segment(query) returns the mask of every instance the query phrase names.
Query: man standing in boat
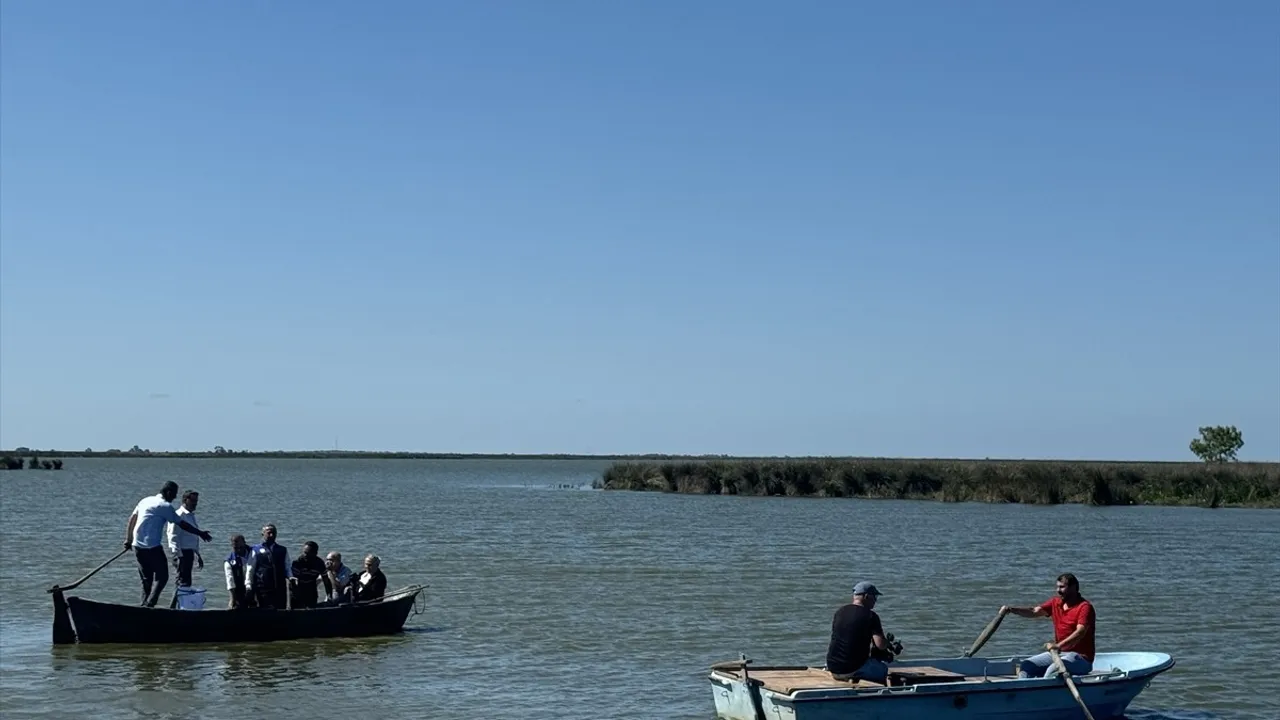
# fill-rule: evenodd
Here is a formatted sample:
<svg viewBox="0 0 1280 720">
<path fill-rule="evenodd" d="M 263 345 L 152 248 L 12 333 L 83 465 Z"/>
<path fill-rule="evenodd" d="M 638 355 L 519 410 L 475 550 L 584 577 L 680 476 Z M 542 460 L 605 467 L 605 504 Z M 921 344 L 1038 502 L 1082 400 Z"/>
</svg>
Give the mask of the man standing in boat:
<svg viewBox="0 0 1280 720">
<path fill-rule="evenodd" d="M 1000 615 L 1011 613 L 1026 618 L 1046 617 L 1052 619 L 1054 628 L 1054 641 L 1045 645 L 1046 651 L 1028 658 L 1021 662 L 1018 674 L 1019 678 L 1036 677 L 1055 677 L 1058 673 L 1048 649 L 1055 649 L 1059 651 L 1063 666 L 1072 676 L 1086 674 L 1091 671 L 1095 653 L 1096 614 L 1091 602 L 1083 598 L 1080 592 L 1078 579 L 1071 573 L 1065 573 L 1056 578 L 1056 596 L 1036 606 L 1028 607 L 1001 606 Z"/>
<path fill-rule="evenodd" d="M 853 589 L 852 601 L 838 609 L 833 617 L 831 636 L 827 653 L 826 668 L 836 680 L 866 680 L 885 684 L 888 676 L 888 664 L 871 656 L 872 643 L 880 650 L 887 650 L 888 646 L 879 616 L 873 610 L 880 592 L 871 582 L 858 582 Z"/>
<path fill-rule="evenodd" d="M 172 505 L 179 489 L 176 483 L 169 481 L 163 485 L 161 493 L 141 499 L 128 520 L 124 545 L 125 550 L 134 549 L 143 591 L 142 606 L 149 607 L 155 606 L 168 580 L 168 560 L 161 540 L 167 521 L 207 541 L 211 541 L 211 534 L 188 523 L 179 516 Z"/>
<path fill-rule="evenodd" d="M 293 591 L 291 607 L 298 609 L 315 607 L 319 602 L 318 582 L 323 581 L 326 600 L 332 596 L 333 590 L 325 564 L 318 556 L 318 544 L 313 541 L 306 541 L 299 556 L 291 565 L 292 573 L 296 580 Z"/>
<path fill-rule="evenodd" d="M 199 551 L 199 537 L 182 529 L 173 523 L 167 523 L 167 537 L 169 549 L 177 569 L 177 587 L 191 587 L 193 583 L 192 578 L 193 565 L 198 565 L 198 569 L 203 569 L 204 563 Z M 195 513 L 199 499 L 199 493 L 193 490 L 189 490 L 183 494 L 181 506 L 177 509 L 177 515 L 193 527 L 200 528 Z M 176 593 L 170 607 L 176 607 L 178 597 Z"/>
<path fill-rule="evenodd" d="M 247 591 L 249 574 L 248 569 L 252 559 L 251 550 L 242 534 L 237 534 L 232 537 L 232 551 L 224 563 L 224 569 L 229 597 L 229 608 L 245 608 L 253 606 L 252 597 Z"/>
<path fill-rule="evenodd" d="M 263 542 L 252 547 L 249 571 L 247 575 L 250 590 L 254 596 L 259 607 L 283 610 L 288 609 L 288 584 L 295 581 L 292 570 L 287 548 L 276 542 L 277 529 L 273 524 L 266 524 L 262 530 Z"/>
</svg>

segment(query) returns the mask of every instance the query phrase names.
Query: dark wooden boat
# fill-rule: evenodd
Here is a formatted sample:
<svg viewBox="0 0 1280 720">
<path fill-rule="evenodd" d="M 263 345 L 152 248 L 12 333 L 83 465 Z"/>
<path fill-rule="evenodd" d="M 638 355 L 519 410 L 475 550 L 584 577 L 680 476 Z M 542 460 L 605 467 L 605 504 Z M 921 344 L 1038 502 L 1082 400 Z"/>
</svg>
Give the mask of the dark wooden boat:
<svg viewBox="0 0 1280 720">
<path fill-rule="evenodd" d="M 379 600 L 345 605 L 292 610 L 258 609 L 225 609 L 185 610 L 145 607 L 95 601 L 75 596 L 65 597 L 60 589 L 53 589 L 55 610 L 53 640 L 54 644 L 93 643 L 119 643 L 142 644 L 167 643 L 258 642 L 316 638 L 355 637 L 400 633 L 424 586 L 414 585 L 387 594 Z"/>
</svg>

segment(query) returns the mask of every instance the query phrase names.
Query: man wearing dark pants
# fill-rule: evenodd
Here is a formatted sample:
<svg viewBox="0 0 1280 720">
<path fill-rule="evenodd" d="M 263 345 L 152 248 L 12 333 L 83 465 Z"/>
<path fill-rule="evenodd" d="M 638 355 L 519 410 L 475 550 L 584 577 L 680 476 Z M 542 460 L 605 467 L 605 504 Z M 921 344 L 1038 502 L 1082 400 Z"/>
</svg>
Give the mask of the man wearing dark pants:
<svg viewBox="0 0 1280 720">
<path fill-rule="evenodd" d="M 169 481 L 164 484 L 160 493 L 143 499 L 138 503 L 128 521 L 124 546 L 126 550 L 131 548 L 135 550 L 143 592 L 142 606 L 154 608 L 168 579 L 168 561 L 162 544 L 162 535 L 167 521 L 186 531 L 195 534 L 207 542 L 211 540 L 211 534 L 195 527 L 179 517 L 172 504 L 178 493 L 177 483 Z"/>
<path fill-rule="evenodd" d="M 180 528 L 172 523 L 166 523 L 168 546 L 178 572 L 177 587 L 192 587 L 192 567 L 198 562 L 199 568 L 203 570 L 204 563 L 199 551 L 199 537 Z M 183 494 L 181 506 L 177 509 L 177 515 L 191 525 L 198 528 L 199 524 L 195 514 L 199 499 L 199 493 L 193 490 L 189 490 Z M 169 607 L 177 607 L 178 595 L 176 592 Z"/>
</svg>

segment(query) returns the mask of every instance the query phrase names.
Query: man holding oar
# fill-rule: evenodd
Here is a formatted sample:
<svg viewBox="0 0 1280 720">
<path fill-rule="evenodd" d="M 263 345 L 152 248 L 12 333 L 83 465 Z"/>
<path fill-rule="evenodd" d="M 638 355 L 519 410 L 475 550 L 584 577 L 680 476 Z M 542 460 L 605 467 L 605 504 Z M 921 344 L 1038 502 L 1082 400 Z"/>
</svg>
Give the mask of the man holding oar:
<svg viewBox="0 0 1280 720">
<path fill-rule="evenodd" d="M 854 585 L 852 601 L 838 609 L 833 618 L 826 663 L 826 669 L 838 680 L 866 680 L 881 683 L 886 682 L 889 667 L 886 663 L 872 656 L 871 645 L 884 651 L 888 646 L 879 615 L 873 611 L 880 593 L 873 583 L 863 581 Z"/>
<path fill-rule="evenodd" d="M 169 481 L 164 484 L 160 493 L 143 499 L 138 503 L 128 521 L 124 546 L 125 550 L 134 549 L 138 565 L 143 592 L 142 606 L 149 607 L 155 606 L 168 579 L 168 561 L 162 542 L 166 523 L 172 523 L 185 531 L 198 536 L 207 542 L 212 540 L 211 534 L 188 523 L 179 516 L 172 504 L 180 489 L 176 483 Z"/>
<path fill-rule="evenodd" d="M 1063 665 L 1070 675 L 1083 675 L 1090 672 L 1095 655 L 1095 637 L 1096 613 L 1091 603 L 1080 595 L 1078 579 L 1072 573 L 1064 573 L 1056 579 L 1056 596 L 1036 606 L 1030 607 L 1001 606 L 1000 615 L 1010 613 L 1026 618 L 1047 617 L 1053 620 L 1055 641 L 1045 644 L 1045 649 L 1058 651 Z M 1050 652 L 1044 652 L 1028 658 L 1020 664 L 1018 676 L 1022 678 L 1033 677 L 1055 677 L 1058 672 Z"/>
</svg>

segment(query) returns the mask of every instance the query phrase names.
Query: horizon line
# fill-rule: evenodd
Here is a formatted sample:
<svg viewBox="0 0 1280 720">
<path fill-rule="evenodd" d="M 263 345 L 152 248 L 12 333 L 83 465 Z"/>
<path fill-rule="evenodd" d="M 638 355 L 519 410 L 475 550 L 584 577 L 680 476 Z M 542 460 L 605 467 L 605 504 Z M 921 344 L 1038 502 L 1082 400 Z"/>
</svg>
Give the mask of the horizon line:
<svg viewBox="0 0 1280 720">
<path fill-rule="evenodd" d="M 746 460 L 881 460 L 935 462 L 1033 462 L 1137 464 L 1207 464 L 1199 459 L 1176 460 L 1108 459 L 1029 457 L 969 457 L 806 454 L 737 455 L 724 453 L 673 453 L 653 452 L 631 453 L 517 452 L 473 452 L 386 450 L 295 449 L 257 450 L 158 450 L 143 449 L 75 450 L 41 449 L 19 446 L 0 451 L 0 456 L 45 455 L 51 457 L 122 458 L 171 457 L 204 457 L 213 458 L 303 456 L 336 458 L 380 456 L 392 459 L 586 459 L 613 460 L 639 459 Z M 1230 463 L 1236 465 L 1280 464 L 1280 460 L 1237 460 Z"/>
</svg>

